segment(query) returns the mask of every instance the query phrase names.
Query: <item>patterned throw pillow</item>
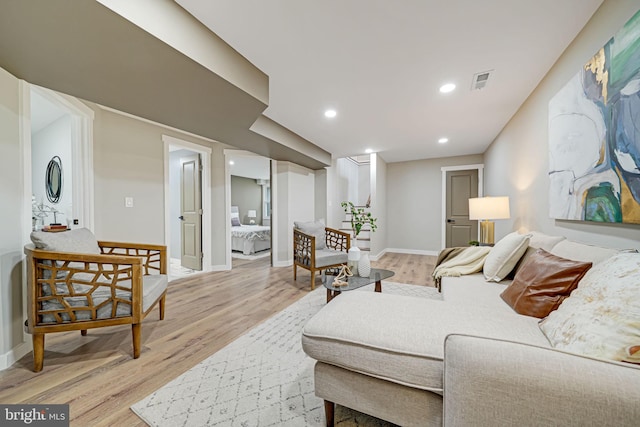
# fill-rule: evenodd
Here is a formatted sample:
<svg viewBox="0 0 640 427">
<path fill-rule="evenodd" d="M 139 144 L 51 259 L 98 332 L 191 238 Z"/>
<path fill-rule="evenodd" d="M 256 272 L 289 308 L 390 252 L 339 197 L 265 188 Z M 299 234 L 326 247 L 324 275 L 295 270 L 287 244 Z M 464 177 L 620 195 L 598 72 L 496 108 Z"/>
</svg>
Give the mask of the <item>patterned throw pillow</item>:
<svg viewBox="0 0 640 427">
<path fill-rule="evenodd" d="M 231 219 L 231 225 L 234 226 L 241 226 L 241 223 L 239 218 L 235 216 L 232 216 Z"/>
<path fill-rule="evenodd" d="M 550 313 L 548 317 L 540 322 L 539 326 L 554 348 L 589 356 L 620 361 L 625 358 L 627 347 L 640 344 L 640 253 L 620 253 L 603 262 L 595 265 L 587 272 L 569 298 L 565 299 L 558 309 Z"/>
</svg>

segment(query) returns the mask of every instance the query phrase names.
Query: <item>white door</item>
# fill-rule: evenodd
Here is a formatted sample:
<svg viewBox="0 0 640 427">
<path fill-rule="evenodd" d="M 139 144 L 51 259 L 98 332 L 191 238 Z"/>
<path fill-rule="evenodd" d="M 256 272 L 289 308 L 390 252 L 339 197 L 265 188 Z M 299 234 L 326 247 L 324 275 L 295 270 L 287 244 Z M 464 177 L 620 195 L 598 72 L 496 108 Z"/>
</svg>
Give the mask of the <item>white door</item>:
<svg viewBox="0 0 640 427">
<path fill-rule="evenodd" d="M 195 270 L 202 270 L 202 207 L 201 184 L 201 168 L 200 155 L 196 154 L 182 158 L 180 162 L 181 166 L 180 176 L 181 184 L 181 213 L 180 217 L 181 223 L 181 266 Z"/>
</svg>

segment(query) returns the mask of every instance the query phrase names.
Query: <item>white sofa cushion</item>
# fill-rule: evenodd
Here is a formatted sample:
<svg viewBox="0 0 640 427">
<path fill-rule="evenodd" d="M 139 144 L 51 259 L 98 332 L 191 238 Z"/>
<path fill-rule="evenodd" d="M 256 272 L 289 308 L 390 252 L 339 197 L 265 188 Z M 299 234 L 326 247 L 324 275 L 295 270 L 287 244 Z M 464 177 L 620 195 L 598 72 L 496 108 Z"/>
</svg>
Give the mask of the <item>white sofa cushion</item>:
<svg viewBox="0 0 640 427">
<path fill-rule="evenodd" d="M 522 256 L 528 248 L 530 236 L 520 234 L 516 232 L 512 232 L 497 242 L 486 257 L 483 269 L 484 276 L 487 281 L 493 281 L 498 282 L 505 278 L 514 268 Z"/>
<path fill-rule="evenodd" d="M 460 333 L 507 339 L 549 347 L 548 341 L 540 331 L 537 324 L 538 319 L 525 316 L 514 315 L 512 311 L 497 313 L 491 309 L 453 304 L 437 300 L 369 292 L 350 291 L 342 294 L 323 307 L 306 325 L 303 331 L 302 341 L 304 350 L 308 355 L 319 361 L 378 378 L 421 389 L 442 393 L 444 343 L 446 336 L 452 333 Z"/>
<path fill-rule="evenodd" d="M 513 310 L 500 298 L 500 295 L 512 281 L 510 280 L 504 280 L 498 283 L 485 281 L 481 272 L 475 274 L 465 275 L 458 277 L 443 277 L 441 283 L 443 300 L 449 303 L 481 307 L 503 312 L 513 314 Z"/>
<path fill-rule="evenodd" d="M 536 231 L 532 231 L 524 234 L 528 234 L 530 237 L 529 246 L 538 249 L 543 249 L 548 252 L 550 252 L 552 248 L 560 242 L 566 239 L 564 236 L 553 236 L 549 235 Z"/>
<path fill-rule="evenodd" d="M 578 287 L 559 307 L 540 322 L 540 328 L 555 348 L 594 357 L 616 360 L 621 360 L 626 357 L 626 347 L 640 344 L 640 288 L 639 282 L 640 266 L 640 253 L 622 253 L 592 267 L 579 283 Z"/>
<path fill-rule="evenodd" d="M 614 255 L 621 252 L 621 250 L 596 246 L 576 242 L 568 240 L 563 240 L 553 247 L 549 252 L 554 255 L 572 260 L 586 262 L 592 262 L 594 265 L 610 258 Z"/>
</svg>

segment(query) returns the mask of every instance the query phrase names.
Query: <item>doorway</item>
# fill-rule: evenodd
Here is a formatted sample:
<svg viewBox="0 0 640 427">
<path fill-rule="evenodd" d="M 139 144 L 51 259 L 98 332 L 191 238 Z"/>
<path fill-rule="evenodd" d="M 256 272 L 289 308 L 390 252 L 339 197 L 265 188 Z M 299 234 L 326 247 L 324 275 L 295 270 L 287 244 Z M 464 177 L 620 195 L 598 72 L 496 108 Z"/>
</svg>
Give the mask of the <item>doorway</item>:
<svg viewBox="0 0 640 427">
<path fill-rule="evenodd" d="M 442 167 L 442 216 L 443 220 L 442 229 L 442 247 L 469 246 L 469 242 L 478 239 L 478 222 L 469 219 L 468 202 L 469 198 L 482 196 L 483 180 L 483 165 L 464 165 L 466 166 Z"/>
<path fill-rule="evenodd" d="M 31 230 L 24 230 L 26 243 L 30 231 L 48 224 L 55 223 L 66 225 L 70 228 L 86 227 L 93 230 L 93 126 L 94 112 L 80 101 L 72 97 L 38 86 L 23 82 L 22 87 L 23 115 L 30 118 L 28 130 L 23 123 L 23 144 L 25 155 L 25 172 L 24 189 L 26 210 L 30 215 Z M 52 187 L 47 185 L 47 178 L 51 178 L 51 165 L 56 165 L 58 181 L 55 195 L 51 194 Z"/>
<path fill-rule="evenodd" d="M 166 135 L 162 136 L 165 147 L 165 242 L 170 260 L 170 277 L 180 277 L 199 272 L 211 270 L 211 235 L 210 226 L 211 222 L 210 201 L 210 165 L 211 149 Z"/>
</svg>

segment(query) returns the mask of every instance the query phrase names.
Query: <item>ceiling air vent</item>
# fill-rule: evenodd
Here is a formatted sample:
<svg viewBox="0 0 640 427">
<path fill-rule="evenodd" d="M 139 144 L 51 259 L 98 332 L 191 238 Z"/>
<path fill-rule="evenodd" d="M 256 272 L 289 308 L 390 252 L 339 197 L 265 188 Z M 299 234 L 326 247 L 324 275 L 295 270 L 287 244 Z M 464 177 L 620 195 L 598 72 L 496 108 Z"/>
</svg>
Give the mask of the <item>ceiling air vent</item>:
<svg viewBox="0 0 640 427">
<path fill-rule="evenodd" d="M 491 74 L 494 70 L 488 70 L 490 71 L 486 71 L 474 74 L 472 81 L 471 91 L 477 90 L 482 90 L 486 85 L 488 81 Z"/>
</svg>

